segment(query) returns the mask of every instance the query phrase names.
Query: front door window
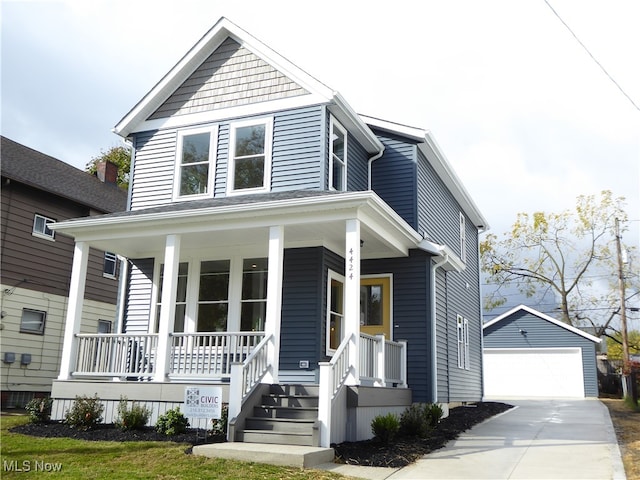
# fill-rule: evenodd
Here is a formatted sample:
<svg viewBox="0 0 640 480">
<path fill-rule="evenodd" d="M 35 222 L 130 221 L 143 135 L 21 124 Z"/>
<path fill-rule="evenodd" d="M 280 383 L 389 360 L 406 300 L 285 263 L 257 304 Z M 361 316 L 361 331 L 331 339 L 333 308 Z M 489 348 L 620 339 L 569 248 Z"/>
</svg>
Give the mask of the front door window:
<svg viewBox="0 0 640 480">
<path fill-rule="evenodd" d="M 390 311 L 391 281 L 390 277 L 380 277 L 376 278 L 361 278 L 360 301 L 361 308 L 360 321 L 360 329 L 362 333 L 373 335 L 384 334 L 387 339 L 390 339 Z"/>
</svg>

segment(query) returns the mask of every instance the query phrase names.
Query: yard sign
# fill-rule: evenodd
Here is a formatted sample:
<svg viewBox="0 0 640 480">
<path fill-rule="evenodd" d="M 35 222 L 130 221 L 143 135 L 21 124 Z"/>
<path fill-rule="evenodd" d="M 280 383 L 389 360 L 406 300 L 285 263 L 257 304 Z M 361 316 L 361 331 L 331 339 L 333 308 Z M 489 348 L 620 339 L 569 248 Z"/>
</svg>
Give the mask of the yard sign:
<svg viewBox="0 0 640 480">
<path fill-rule="evenodd" d="M 185 388 L 184 413 L 186 417 L 220 419 L 222 411 L 222 388 L 215 387 L 189 386 Z"/>
</svg>

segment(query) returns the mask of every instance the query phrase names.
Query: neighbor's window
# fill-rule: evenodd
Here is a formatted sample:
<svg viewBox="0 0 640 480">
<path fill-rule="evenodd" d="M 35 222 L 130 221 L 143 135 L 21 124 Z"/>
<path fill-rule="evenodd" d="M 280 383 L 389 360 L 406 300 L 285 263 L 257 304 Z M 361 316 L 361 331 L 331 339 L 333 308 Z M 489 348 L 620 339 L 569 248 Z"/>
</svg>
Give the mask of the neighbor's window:
<svg viewBox="0 0 640 480">
<path fill-rule="evenodd" d="M 241 331 L 263 331 L 265 322 L 267 290 L 268 262 L 268 258 L 250 258 L 243 260 L 242 292 L 241 309 Z"/>
<path fill-rule="evenodd" d="M 347 146 L 347 132 L 332 116 L 331 121 L 330 162 L 329 175 L 329 185 L 332 190 L 345 191 L 346 187 Z"/>
<path fill-rule="evenodd" d="M 229 168 L 228 189 L 229 193 L 244 192 L 268 191 L 270 187 L 271 171 L 272 117 L 266 120 L 263 119 L 236 123 L 231 125 L 229 156 Z"/>
<path fill-rule="evenodd" d="M 466 262 L 466 222 L 464 214 L 461 211 L 459 215 L 460 221 L 460 257 L 463 262 Z"/>
<path fill-rule="evenodd" d="M 117 271 L 117 258 L 116 254 L 109 252 L 104 252 L 104 256 L 103 275 L 110 278 L 115 278 Z"/>
<path fill-rule="evenodd" d="M 458 357 L 458 367 L 462 369 L 463 368 L 468 370 L 470 368 L 469 347 L 469 333 L 468 320 L 459 315 L 457 317 L 457 335 Z"/>
<path fill-rule="evenodd" d="M 178 132 L 177 142 L 176 179 L 174 189 L 176 198 L 192 198 L 196 196 L 204 197 L 212 195 L 216 147 L 217 127 L 207 127 L 208 128 L 182 130 Z"/>
<path fill-rule="evenodd" d="M 46 312 L 42 311 L 24 308 L 22 314 L 20 329 L 20 333 L 26 333 L 43 335 L 44 333 L 46 318 Z"/>
<path fill-rule="evenodd" d="M 97 333 L 106 334 L 107 334 L 111 333 L 112 329 L 112 321 L 99 319 L 98 322 L 98 328 Z"/>
<path fill-rule="evenodd" d="M 55 220 L 44 216 L 43 215 L 35 214 L 34 219 L 32 235 L 52 240 L 54 239 L 54 231 L 49 228 L 48 225 L 55 222 Z"/>
</svg>

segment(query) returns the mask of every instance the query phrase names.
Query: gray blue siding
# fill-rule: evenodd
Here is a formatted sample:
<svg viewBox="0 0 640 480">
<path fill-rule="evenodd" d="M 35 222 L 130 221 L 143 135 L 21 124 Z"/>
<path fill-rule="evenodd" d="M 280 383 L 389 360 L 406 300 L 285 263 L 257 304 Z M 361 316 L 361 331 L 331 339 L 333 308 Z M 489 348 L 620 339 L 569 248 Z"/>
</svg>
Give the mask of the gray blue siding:
<svg viewBox="0 0 640 480">
<path fill-rule="evenodd" d="M 372 189 L 408 223 L 416 230 L 418 226 L 416 168 L 416 163 L 415 159 L 416 149 L 415 145 L 395 136 L 375 132 L 385 147 L 384 155 L 372 163 Z"/>
<path fill-rule="evenodd" d="M 589 397 L 598 397 L 595 343 L 588 339 L 539 317 L 524 310 L 520 310 L 490 326 L 484 330 L 484 348 L 541 348 L 564 347 L 578 347 L 582 349 L 582 357 L 585 395 Z M 528 335 L 524 336 L 519 333 L 520 329 L 526 330 Z"/>
</svg>

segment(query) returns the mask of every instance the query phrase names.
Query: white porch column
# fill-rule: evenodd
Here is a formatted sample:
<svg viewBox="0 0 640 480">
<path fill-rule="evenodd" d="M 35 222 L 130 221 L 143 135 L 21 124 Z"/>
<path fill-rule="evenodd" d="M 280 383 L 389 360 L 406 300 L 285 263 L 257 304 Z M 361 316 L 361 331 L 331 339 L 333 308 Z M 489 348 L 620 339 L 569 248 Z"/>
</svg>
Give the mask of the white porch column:
<svg viewBox="0 0 640 480">
<path fill-rule="evenodd" d="M 278 383 L 280 336 L 282 301 L 284 245 L 284 227 L 280 225 L 270 227 L 269 234 L 268 268 L 267 287 L 267 296 L 265 326 L 265 336 L 273 335 L 273 340 L 268 346 L 268 361 L 271 368 L 263 378 L 266 383 Z"/>
<path fill-rule="evenodd" d="M 69 290 L 68 308 L 65 323 L 65 327 L 62 353 L 59 380 L 66 380 L 70 379 L 72 371 L 75 367 L 78 345 L 76 336 L 80 331 L 84 299 L 89 251 L 89 245 L 84 242 L 75 242 L 70 285 Z"/>
<path fill-rule="evenodd" d="M 156 367 L 153 380 L 157 382 L 164 382 L 169 372 L 170 352 L 171 347 L 169 334 L 173 332 L 174 324 L 176 295 L 177 287 L 180 252 L 181 236 L 172 234 L 166 237 L 163 277 L 163 282 L 158 333 L 158 340 L 156 356 Z"/>
<path fill-rule="evenodd" d="M 360 221 L 357 219 L 350 219 L 346 221 L 346 247 L 345 270 L 345 306 L 344 304 L 345 337 L 353 336 L 351 345 L 349 351 L 349 363 L 351 371 L 345 382 L 346 385 L 359 385 L 359 374 L 358 370 L 359 358 L 360 310 L 360 266 L 361 260 L 360 247 Z"/>
</svg>

